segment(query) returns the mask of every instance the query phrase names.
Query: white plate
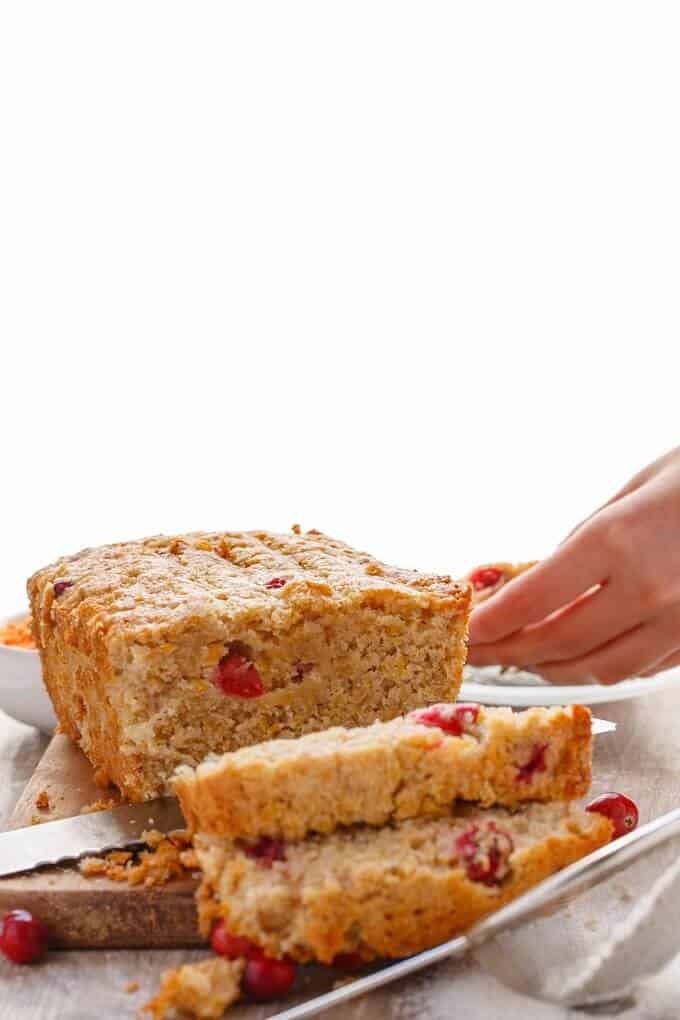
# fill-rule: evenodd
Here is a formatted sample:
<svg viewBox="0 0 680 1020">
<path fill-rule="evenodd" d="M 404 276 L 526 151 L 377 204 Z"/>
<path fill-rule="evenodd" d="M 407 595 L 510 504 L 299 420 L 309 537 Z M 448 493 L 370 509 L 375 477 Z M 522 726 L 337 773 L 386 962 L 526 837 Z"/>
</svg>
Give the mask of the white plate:
<svg viewBox="0 0 680 1020">
<path fill-rule="evenodd" d="M 49 698 L 43 684 L 39 656 L 35 650 L 13 647 L 0 644 L 0 709 L 17 720 L 36 727 L 46 733 L 52 733 L 57 721 Z M 0 619 L 0 626 L 10 622 L 17 622 L 27 616 L 26 611 Z"/>
<path fill-rule="evenodd" d="M 619 701 L 646 695 L 680 682 L 680 667 L 676 667 L 651 678 L 634 678 L 617 684 L 604 686 L 595 684 L 571 685 L 550 685 L 533 675 L 519 671 L 504 675 L 498 667 L 479 667 L 466 666 L 464 674 L 464 679 L 459 696 L 459 700 L 474 701 L 482 704 L 518 707 L 561 705 L 577 703 L 586 705 Z"/>
</svg>

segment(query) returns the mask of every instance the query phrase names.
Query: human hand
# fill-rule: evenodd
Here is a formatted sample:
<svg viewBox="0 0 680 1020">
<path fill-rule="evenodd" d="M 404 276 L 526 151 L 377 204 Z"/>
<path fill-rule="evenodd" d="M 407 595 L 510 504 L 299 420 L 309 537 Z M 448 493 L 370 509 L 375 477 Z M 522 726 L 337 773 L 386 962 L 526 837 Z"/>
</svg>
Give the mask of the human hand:
<svg viewBox="0 0 680 1020">
<path fill-rule="evenodd" d="M 468 662 L 473 665 L 513 665 L 531 669 L 555 683 L 588 683 L 614 684 L 630 676 L 650 676 L 680 663 L 680 446 L 640 472 L 606 504 L 579 525 L 550 556 L 502 588 L 498 593 L 474 610 L 470 623 Z"/>
</svg>

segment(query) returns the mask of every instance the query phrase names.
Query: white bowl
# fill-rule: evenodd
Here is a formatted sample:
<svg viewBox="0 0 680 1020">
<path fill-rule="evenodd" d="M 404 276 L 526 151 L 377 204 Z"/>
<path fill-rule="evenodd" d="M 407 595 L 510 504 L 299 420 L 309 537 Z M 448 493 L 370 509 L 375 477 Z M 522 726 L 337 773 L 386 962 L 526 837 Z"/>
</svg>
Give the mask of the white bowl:
<svg viewBox="0 0 680 1020">
<path fill-rule="evenodd" d="M 17 720 L 39 728 L 42 732 L 52 733 L 57 723 L 51 702 L 43 684 L 39 654 L 34 650 L 0 644 L 0 709 Z M 25 611 L 0 619 L 0 627 L 10 623 L 17 623 L 28 615 Z"/>
</svg>

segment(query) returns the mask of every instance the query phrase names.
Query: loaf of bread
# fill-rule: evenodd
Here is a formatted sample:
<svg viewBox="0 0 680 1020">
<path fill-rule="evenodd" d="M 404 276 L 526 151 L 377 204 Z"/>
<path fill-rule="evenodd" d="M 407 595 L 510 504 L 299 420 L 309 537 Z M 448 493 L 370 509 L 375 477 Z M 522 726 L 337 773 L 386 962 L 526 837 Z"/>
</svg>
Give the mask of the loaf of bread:
<svg viewBox="0 0 680 1020">
<path fill-rule="evenodd" d="M 556 871 L 610 841 L 614 829 L 607 818 L 566 803 L 524 805 L 514 813 L 502 808 L 482 809 L 475 805 L 456 805 L 447 817 L 407 820 L 378 828 L 355 826 L 289 843 L 264 838 L 254 845 L 198 834 L 193 840 L 204 875 L 199 900 L 200 923 L 206 936 L 215 920 L 222 917 L 230 933 L 250 939 L 269 956 L 330 963 L 339 954 L 353 953 L 368 961 L 374 957 L 402 957 L 427 949 L 452 937 Z"/>
<path fill-rule="evenodd" d="M 142 801 L 168 791 L 168 779 L 178 765 L 196 765 L 210 752 L 221 753 L 275 737 L 293 736 L 337 725 L 355 726 L 392 718 L 420 705 L 456 698 L 461 679 L 471 588 L 449 578 L 389 567 L 317 531 L 288 534 L 264 532 L 197 533 L 176 537 L 158 537 L 85 550 L 38 571 L 28 582 L 35 638 L 40 652 L 44 677 L 60 724 L 92 761 L 100 784 L 115 783 L 129 800 Z"/>
<path fill-rule="evenodd" d="M 588 709 L 578 705 L 565 708 L 533 708 L 517 714 L 506 708 L 488 708 L 475 704 L 436 704 L 388 722 L 355 729 L 336 728 L 290 740 L 274 740 L 208 759 L 195 769 L 181 768 L 173 782 L 189 827 L 204 834 L 251 840 L 263 835 L 298 840 L 311 832 L 330 833 L 340 826 L 362 823 L 379 826 L 395 820 L 447 813 L 454 799 L 512 806 L 527 800 L 571 800 L 587 794 L 591 777 L 591 716 Z"/>
</svg>

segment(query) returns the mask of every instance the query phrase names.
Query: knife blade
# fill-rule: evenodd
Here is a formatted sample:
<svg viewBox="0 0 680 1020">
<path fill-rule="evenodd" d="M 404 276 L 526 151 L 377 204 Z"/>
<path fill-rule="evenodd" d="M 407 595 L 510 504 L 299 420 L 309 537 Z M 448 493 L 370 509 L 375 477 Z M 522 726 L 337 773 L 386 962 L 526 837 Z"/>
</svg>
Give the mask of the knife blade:
<svg viewBox="0 0 680 1020">
<path fill-rule="evenodd" d="M 0 877 L 25 872 L 44 865 L 54 865 L 86 856 L 143 843 L 141 835 L 144 830 L 154 828 L 164 832 L 186 827 L 176 798 L 161 798 L 138 805 L 123 805 L 112 809 L 26 827 L 0 834 Z M 593 719 L 592 726 L 593 735 L 615 731 L 616 724 L 603 720 Z"/>
<path fill-rule="evenodd" d="M 592 735 L 594 736 L 616 731 L 616 723 L 609 721 L 593 717 L 592 720 Z"/>
<path fill-rule="evenodd" d="M 177 799 L 167 797 L 136 805 L 124 805 L 111 809 L 25 827 L 0 834 L 0 877 L 28 871 L 40 866 L 57 864 L 93 854 L 143 843 L 141 835 L 144 830 L 157 829 L 164 832 L 186 827 Z"/>
<path fill-rule="evenodd" d="M 446 959 L 460 958 L 496 936 L 542 916 L 547 908 L 565 904 L 572 898 L 621 872 L 642 855 L 670 839 L 680 837 L 680 807 L 676 809 L 611 842 L 549 877 L 514 900 L 485 918 L 467 932 L 424 952 L 383 968 L 340 987 L 270 1016 L 270 1020 L 305 1020 Z"/>
</svg>

